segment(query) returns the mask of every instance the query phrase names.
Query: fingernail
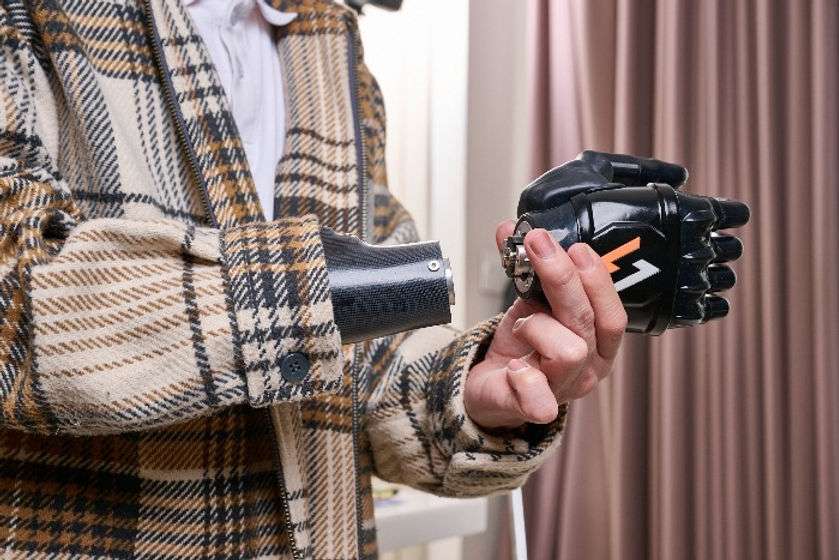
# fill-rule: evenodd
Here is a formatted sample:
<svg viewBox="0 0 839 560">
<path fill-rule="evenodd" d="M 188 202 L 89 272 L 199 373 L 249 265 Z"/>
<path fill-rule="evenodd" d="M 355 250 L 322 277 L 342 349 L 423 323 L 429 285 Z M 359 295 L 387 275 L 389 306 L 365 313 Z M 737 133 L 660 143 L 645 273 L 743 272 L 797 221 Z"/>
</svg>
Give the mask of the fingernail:
<svg viewBox="0 0 839 560">
<path fill-rule="evenodd" d="M 592 251 L 586 244 L 576 244 L 569 251 L 569 255 L 577 267 L 579 269 L 583 270 L 591 268 L 594 262 L 592 255 Z"/>
<path fill-rule="evenodd" d="M 553 256 L 556 252 L 556 246 L 555 242 L 548 232 L 544 230 L 533 230 L 527 237 L 532 239 L 530 246 L 537 256 L 543 259 L 547 259 Z"/>
<path fill-rule="evenodd" d="M 523 325 L 527 319 L 527 317 L 521 317 L 515 321 L 513 326 L 512 329 L 514 331 L 518 331 Z"/>
<path fill-rule="evenodd" d="M 526 362 L 520 359 L 513 359 L 508 362 L 507 367 L 509 371 L 515 373 L 520 372 L 525 370 L 529 367 Z"/>
</svg>

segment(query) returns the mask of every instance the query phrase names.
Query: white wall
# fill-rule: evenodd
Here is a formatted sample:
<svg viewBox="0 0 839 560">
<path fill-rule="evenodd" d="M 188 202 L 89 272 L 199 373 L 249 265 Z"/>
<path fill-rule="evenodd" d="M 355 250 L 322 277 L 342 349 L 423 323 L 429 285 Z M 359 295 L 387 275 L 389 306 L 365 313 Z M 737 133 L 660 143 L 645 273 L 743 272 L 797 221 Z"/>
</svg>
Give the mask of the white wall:
<svg viewBox="0 0 839 560">
<path fill-rule="evenodd" d="M 477 0 L 471 3 L 470 18 L 468 112 L 466 271 L 465 283 L 470 289 L 470 295 L 466 302 L 466 321 L 471 324 L 498 313 L 507 279 L 500 266 L 494 235 L 495 226 L 503 219 L 514 218 L 519 193 L 530 180 L 528 173 L 530 149 L 527 98 L 527 0 Z"/>
</svg>

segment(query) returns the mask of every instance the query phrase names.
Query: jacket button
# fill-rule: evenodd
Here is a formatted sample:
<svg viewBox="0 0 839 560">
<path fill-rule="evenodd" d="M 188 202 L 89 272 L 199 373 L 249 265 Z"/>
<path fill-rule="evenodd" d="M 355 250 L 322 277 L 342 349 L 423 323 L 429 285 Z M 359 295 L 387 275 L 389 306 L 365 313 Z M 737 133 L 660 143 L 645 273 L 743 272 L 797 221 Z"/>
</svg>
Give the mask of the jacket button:
<svg viewBox="0 0 839 560">
<path fill-rule="evenodd" d="M 310 366 L 309 358 L 303 353 L 299 352 L 292 352 L 283 357 L 280 363 L 281 376 L 287 381 L 293 383 L 301 382 L 307 376 Z"/>
</svg>

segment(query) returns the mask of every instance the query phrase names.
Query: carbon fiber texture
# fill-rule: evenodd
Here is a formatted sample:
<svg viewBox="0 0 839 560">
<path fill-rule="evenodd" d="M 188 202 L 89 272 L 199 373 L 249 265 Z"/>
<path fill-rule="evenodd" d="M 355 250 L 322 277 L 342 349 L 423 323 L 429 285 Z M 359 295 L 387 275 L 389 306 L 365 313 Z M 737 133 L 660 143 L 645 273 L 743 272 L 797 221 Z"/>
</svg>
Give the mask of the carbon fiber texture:
<svg viewBox="0 0 839 560">
<path fill-rule="evenodd" d="M 444 269 L 444 262 L 439 242 L 427 242 L 388 246 L 369 245 L 354 237 L 341 235 L 327 228 L 323 228 L 321 234 L 327 265 L 334 315 L 343 343 L 352 343 L 424 327 L 451 322 L 448 286 Z"/>
</svg>

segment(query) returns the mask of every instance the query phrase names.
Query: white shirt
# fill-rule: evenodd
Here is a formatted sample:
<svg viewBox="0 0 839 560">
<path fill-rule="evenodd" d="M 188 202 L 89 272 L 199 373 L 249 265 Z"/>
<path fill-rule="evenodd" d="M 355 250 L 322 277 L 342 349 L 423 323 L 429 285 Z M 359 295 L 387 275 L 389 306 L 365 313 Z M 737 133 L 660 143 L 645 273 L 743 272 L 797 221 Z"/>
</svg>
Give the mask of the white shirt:
<svg viewBox="0 0 839 560">
<path fill-rule="evenodd" d="M 285 136 L 285 109 L 281 66 L 274 35 L 275 27 L 288 24 L 296 15 L 279 11 L 266 4 L 264 0 L 185 0 L 185 4 L 210 54 L 231 107 L 232 113 L 241 137 L 263 211 L 267 219 L 273 219 L 274 199 L 274 180 L 277 164 L 283 153 Z"/>
</svg>

